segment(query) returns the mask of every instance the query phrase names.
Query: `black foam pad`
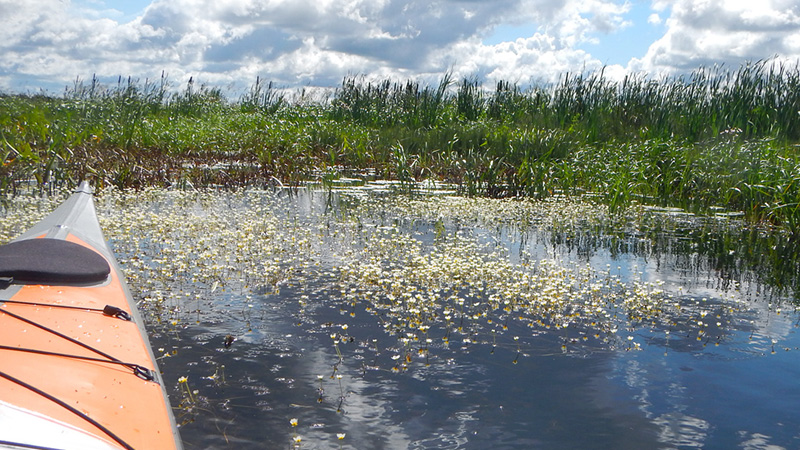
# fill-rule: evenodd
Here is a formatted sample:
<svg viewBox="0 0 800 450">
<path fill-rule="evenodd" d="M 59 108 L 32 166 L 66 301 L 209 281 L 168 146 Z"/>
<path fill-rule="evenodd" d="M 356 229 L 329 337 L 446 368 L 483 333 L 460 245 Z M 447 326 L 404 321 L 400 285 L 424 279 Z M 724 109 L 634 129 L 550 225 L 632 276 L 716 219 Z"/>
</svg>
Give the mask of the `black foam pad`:
<svg viewBox="0 0 800 450">
<path fill-rule="evenodd" d="M 110 266 L 104 257 L 92 250 L 75 243 L 58 239 L 39 238 L 17 241 L 0 246 L 0 277 L 13 277 L 15 281 L 30 282 L 42 284 L 99 282 L 105 280 L 110 272 Z"/>
</svg>

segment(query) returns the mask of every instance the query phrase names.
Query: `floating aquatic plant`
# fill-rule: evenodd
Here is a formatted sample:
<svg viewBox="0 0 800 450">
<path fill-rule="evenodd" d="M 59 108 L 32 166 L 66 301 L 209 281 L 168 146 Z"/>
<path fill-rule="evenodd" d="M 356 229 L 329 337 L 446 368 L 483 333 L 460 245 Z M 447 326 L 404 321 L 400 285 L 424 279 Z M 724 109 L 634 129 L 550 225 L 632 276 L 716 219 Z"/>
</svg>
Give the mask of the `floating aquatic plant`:
<svg viewBox="0 0 800 450">
<path fill-rule="evenodd" d="M 158 350 L 165 359 L 187 345 L 209 345 L 213 369 L 203 368 L 190 390 L 187 378 L 177 384 L 177 392 L 195 414 L 204 414 L 207 390 L 228 388 L 239 381 L 216 360 L 226 355 L 249 357 L 246 349 L 262 343 L 256 334 L 272 327 L 264 316 L 272 301 L 286 301 L 293 326 L 324 337 L 330 371 L 318 377 L 309 376 L 311 406 L 341 418 L 355 395 L 351 385 L 374 369 L 401 377 L 458 359 L 464 352 L 483 351 L 507 365 L 522 362 L 540 336 L 552 338 L 547 352 L 569 355 L 595 351 L 636 350 L 654 344 L 669 352 L 688 346 L 724 345 L 731 339 L 731 330 L 747 329 L 754 314 L 749 303 L 738 297 L 733 284 L 730 295 L 712 299 L 685 294 L 679 288 L 646 278 L 635 268 L 595 267 L 585 259 L 568 259 L 554 250 L 533 257 L 520 242 L 529 230 L 547 230 L 549 248 L 559 246 L 558 236 L 576 237 L 617 223 L 634 233 L 642 223 L 633 213 L 611 215 L 607 208 L 588 199 L 555 196 L 545 201 L 480 199 L 449 196 L 370 196 L 367 189 L 342 191 L 336 201 L 306 203 L 284 191 L 239 191 L 143 189 L 139 191 L 101 190 L 97 203 L 104 232 L 111 243 L 153 332 L 177 343 Z M 12 199 L 0 223 L 0 235 L 10 236 L 55 205 Z M 649 211 L 648 225 L 671 231 L 686 215 Z M 379 325 L 387 337 L 365 336 L 352 317 L 363 313 Z M 346 321 L 317 323 L 314 315 L 326 305 L 339 309 Z M 754 333 L 753 341 L 771 350 L 781 349 L 779 339 Z M 214 332 L 187 341 L 193 327 Z M 793 307 L 776 303 L 770 310 L 779 315 Z M 355 357 L 368 352 L 376 355 L 373 363 Z M 283 425 L 296 412 L 281 417 Z M 331 192 L 309 193 L 327 198 Z"/>
</svg>

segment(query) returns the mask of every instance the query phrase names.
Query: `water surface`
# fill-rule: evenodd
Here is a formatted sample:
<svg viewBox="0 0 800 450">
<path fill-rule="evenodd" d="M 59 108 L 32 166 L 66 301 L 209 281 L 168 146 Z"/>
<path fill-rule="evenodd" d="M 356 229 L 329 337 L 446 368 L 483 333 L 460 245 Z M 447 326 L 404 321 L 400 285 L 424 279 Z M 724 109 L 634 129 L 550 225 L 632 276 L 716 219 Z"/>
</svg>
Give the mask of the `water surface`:
<svg viewBox="0 0 800 450">
<path fill-rule="evenodd" d="M 796 251 L 787 238 L 768 230 L 749 228 L 729 214 L 701 218 L 675 210 L 639 208 L 624 217 L 612 217 L 589 199 L 556 199 L 546 203 L 453 198 L 443 194 L 409 197 L 390 193 L 380 184 L 361 189 L 280 191 L 103 193 L 98 203 L 103 225 L 146 315 L 187 448 L 448 448 L 452 449 L 583 448 L 714 448 L 771 449 L 800 447 L 798 323 L 794 292 L 797 281 Z"/>
</svg>

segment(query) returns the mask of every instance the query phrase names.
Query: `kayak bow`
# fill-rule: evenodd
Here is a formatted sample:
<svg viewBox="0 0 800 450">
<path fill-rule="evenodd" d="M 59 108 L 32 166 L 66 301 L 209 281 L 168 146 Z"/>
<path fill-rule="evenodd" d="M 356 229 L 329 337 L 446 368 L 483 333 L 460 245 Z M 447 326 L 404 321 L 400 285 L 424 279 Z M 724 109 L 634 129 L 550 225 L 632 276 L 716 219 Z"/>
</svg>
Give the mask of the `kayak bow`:
<svg viewBox="0 0 800 450">
<path fill-rule="evenodd" d="M 103 236 L 96 216 L 91 187 L 84 181 L 70 198 L 47 217 L 12 242 L 0 247 L 0 449 L 181 449 L 181 442 L 162 380 L 140 316 L 117 263 Z"/>
</svg>

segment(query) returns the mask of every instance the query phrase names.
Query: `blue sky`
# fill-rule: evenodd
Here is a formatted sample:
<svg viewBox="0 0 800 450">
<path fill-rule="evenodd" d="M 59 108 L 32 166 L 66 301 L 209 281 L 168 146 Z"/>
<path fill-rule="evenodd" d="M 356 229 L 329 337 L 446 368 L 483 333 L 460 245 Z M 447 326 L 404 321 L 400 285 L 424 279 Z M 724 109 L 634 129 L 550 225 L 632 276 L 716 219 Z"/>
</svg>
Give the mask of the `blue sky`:
<svg viewBox="0 0 800 450">
<path fill-rule="evenodd" d="M 653 24 L 648 22 L 649 16 L 655 14 L 650 6 L 650 2 L 637 1 L 639 2 L 630 2 L 631 8 L 626 17 L 628 24 L 620 29 L 607 34 L 598 36 L 598 41 L 594 43 L 586 43 L 579 46 L 604 64 L 625 66 L 631 58 L 645 55 L 650 45 L 662 36 L 666 29 L 663 23 Z"/>
<path fill-rule="evenodd" d="M 283 87 L 336 87 L 345 76 L 356 74 L 371 78 L 415 79 L 434 83 L 447 71 L 459 77 L 476 77 L 489 86 L 500 80 L 523 84 L 555 80 L 565 73 L 604 69 L 606 76 L 618 78 L 635 71 L 655 75 L 686 73 L 702 65 L 724 64 L 731 67 L 769 57 L 795 64 L 800 56 L 800 0 L 398 0 L 28 0 L 24 2 L 0 0 L 0 92 L 61 91 L 77 78 L 90 79 L 94 75 L 107 83 L 118 78 L 157 79 L 164 71 L 175 85 L 183 85 L 189 78 L 233 92 L 243 92 L 259 77 Z"/>
<path fill-rule="evenodd" d="M 625 66 L 632 57 L 645 55 L 650 45 L 664 34 L 665 28 L 663 24 L 648 24 L 648 17 L 655 13 L 650 6 L 651 2 L 647 1 L 626 2 L 631 9 L 625 14 L 626 25 L 619 29 L 606 33 L 596 33 L 596 42 L 584 42 L 577 47 L 582 49 L 604 64 Z M 486 44 L 494 45 L 506 41 L 512 41 L 536 31 L 539 26 L 535 23 L 531 22 L 523 24 L 500 24 L 482 42 Z"/>
</svg>

